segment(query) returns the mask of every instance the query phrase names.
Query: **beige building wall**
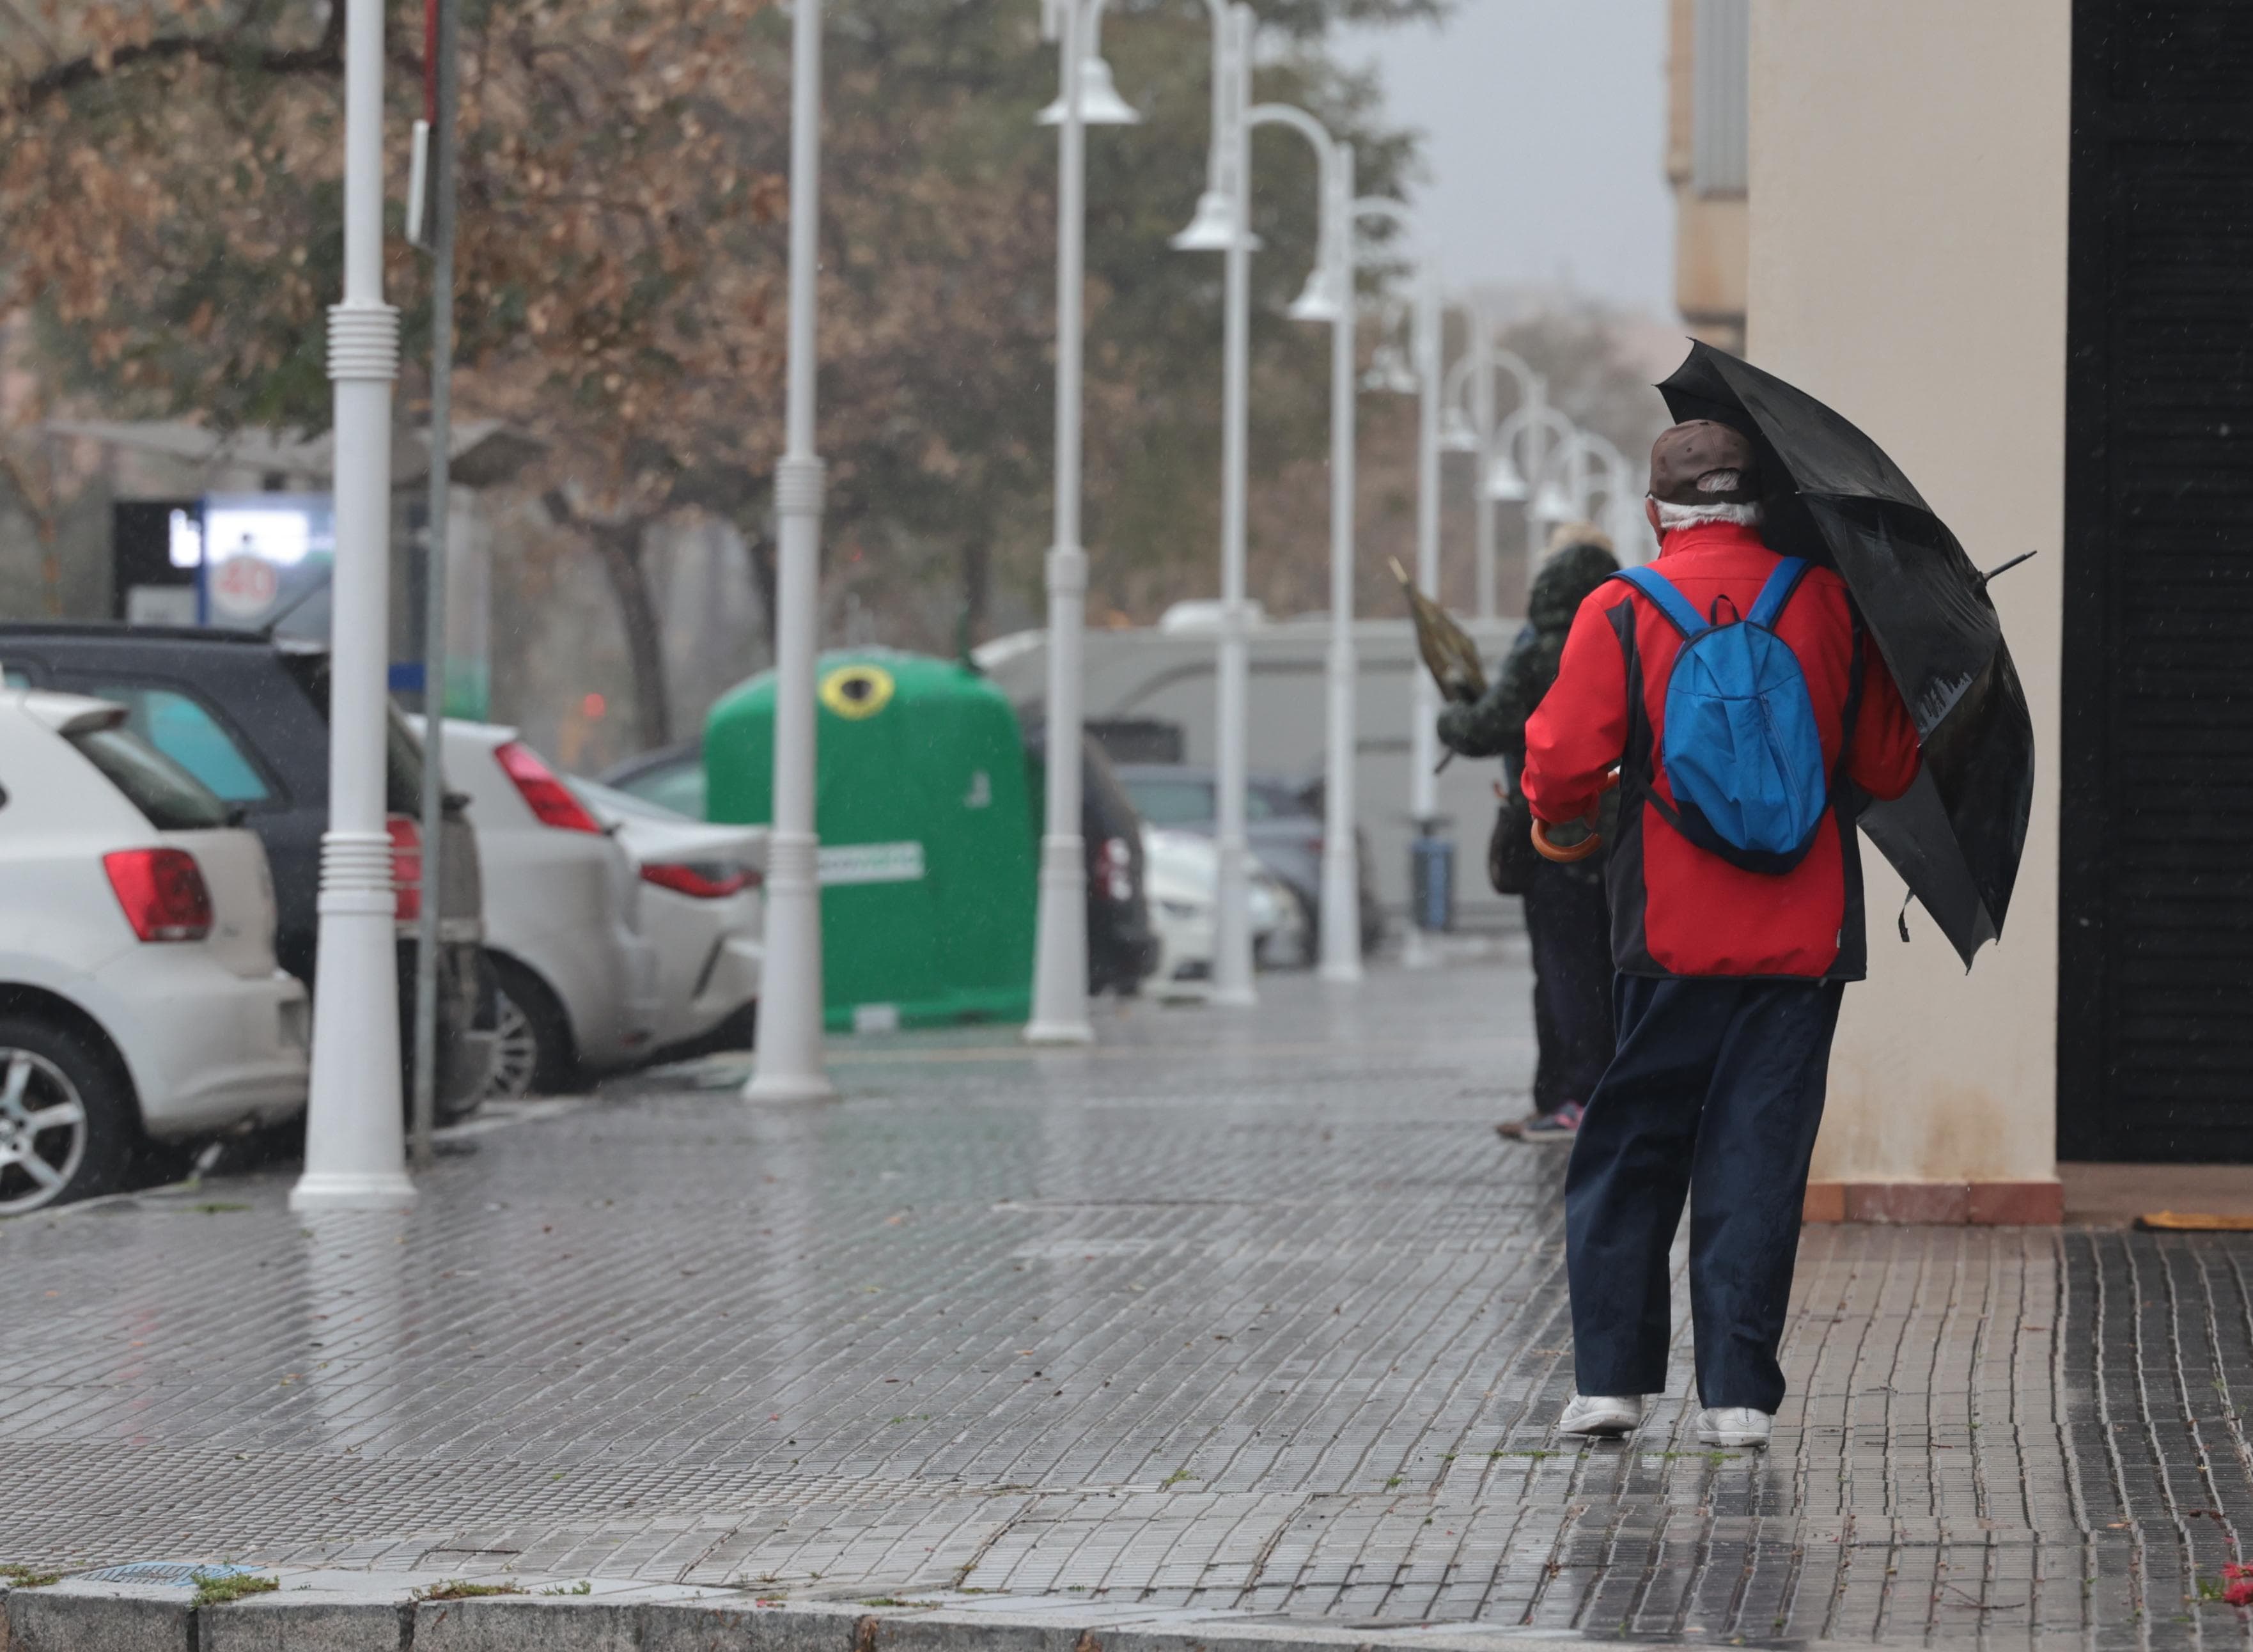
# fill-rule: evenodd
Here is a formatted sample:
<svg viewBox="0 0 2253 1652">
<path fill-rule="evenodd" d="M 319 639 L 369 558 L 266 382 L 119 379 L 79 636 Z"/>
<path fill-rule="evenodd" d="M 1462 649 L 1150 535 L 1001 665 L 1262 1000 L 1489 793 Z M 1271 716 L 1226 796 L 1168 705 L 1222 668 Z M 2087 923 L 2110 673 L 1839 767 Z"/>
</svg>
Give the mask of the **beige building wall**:
<svg viewBox="0 0 2253 1652">
<path fill-rule="evenodd" d="M 1912 909 L 1906 947 L 1894 930 L 1903 887 L 1879 855 L 1869 852 L 1872 979 L 1849 991 L 1815 1173 L 1817 1182 L 1957 1185 L 2049 1182 L 2054 1176 L 2057 848 L 2069 87 L 2070 0 L 1754 1 L 1749 304 L 1751 359 L 1834 405 L 1887 449 L 1983 566 L 2037 547 L 2043 554 L 1998 582 L 1993 593 L 2033 709 L 2039 758 L 2032 830 L 2003 941 L 1982 953 L 1968 979 L 1933 924 Z M 2044 1189 L 1998 1187 L 1971 1219 L 2026 1218 Z M 1961 1221 L 1936 1188 L 1910 1186 L 1895 1206 Z"/>
<path fill-rule="evenodd" d="M 1702 195 L 1694 185 L 1692 156 L 1695 109 L 1695 0 L 1669 0 L 1669 112 L 1665 171 L 1676 201 L 1675 303 L 1691 335 L 1734 352 L 1745 347 L 1748 201 L 1745 195 Z"/>
</svg>

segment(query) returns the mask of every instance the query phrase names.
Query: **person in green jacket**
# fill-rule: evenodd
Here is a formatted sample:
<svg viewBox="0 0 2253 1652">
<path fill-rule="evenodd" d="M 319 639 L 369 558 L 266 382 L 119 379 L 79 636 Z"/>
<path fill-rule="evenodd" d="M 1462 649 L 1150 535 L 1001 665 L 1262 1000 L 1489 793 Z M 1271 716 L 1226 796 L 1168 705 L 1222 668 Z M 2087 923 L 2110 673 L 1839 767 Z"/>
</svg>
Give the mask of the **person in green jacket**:
<svg viewBox="0 0 2253 1652">
<path fill-rule="evenodd" d="M 1533 1090 L 1534 1114 L 1496 1126 L 1504 1138 L 1569 1142 L 1577 1129 L 1580 1111 L 1613 1055 L 1612 954 L 1601 854 L 1572 864 L 1553 864 L 1514 842 L 1508 847 L 1523 856 L 1525 918 L 1535 974 L 1534 1010 L 1538 1056 Z M 1526 833 L 1531 820 L 1518 784 L 1525 752 L 1524 722 L 1556 680 L 1565 640 L 1582 600 L 1620 568 L 1608 539 L 1587 522 L 1556 528 L 1529 596 L 1527 619 L 1487 694 L 1475 702 L 1449 706 L 1440 714 L 1437 734 L 1443 743 L 1463 756 L 1503 758 L 1508 789 L 1503 831 Z"/>
</svg>

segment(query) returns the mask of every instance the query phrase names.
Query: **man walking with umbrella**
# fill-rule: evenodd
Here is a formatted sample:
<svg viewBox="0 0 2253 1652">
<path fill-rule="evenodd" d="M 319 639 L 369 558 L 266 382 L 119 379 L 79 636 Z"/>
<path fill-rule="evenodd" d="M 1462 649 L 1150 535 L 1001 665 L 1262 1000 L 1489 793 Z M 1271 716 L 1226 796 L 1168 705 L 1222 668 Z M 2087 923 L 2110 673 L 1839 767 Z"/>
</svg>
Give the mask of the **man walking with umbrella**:
<svg viewBox="0 0 2253 1652">
<path fill-rule="evenodd" d="M 1785 1386 L 1778 1360 L 1804 1193 L 1843 986 L 1866 972 L 1856 818 L 1865 798 L 1899 798 L 1919 777 L 1918 731 L 1838 571 L 1782 555 L 1764 542 L 1760 453 L 1737 429 L 1705 419 L 1672 426 L 1654 445 L 1647 512 L 1662 546 L 1657 563 L 1608 581 L 1580 604 L 1553 686 L 1527 725 L 1524 791 L 1537 820 L 1556 827 L 1592 819 L 1615 768 L 1622 791 L 1608 867 L 1619 1043 L 1582 1119 L 1566 1180 L 1567 1242 L 1577 1387 L 1559 1426 L 1570 1433 L 1622 1434 L 1640 1423 L 1644 1395 L 1663 1391 L 1671 1334 L 1669 1251 L 1686 1195 L 1691 1203 L 1691 1282 L 1701 1442 L 1763 1446 Z"/>
</svg>

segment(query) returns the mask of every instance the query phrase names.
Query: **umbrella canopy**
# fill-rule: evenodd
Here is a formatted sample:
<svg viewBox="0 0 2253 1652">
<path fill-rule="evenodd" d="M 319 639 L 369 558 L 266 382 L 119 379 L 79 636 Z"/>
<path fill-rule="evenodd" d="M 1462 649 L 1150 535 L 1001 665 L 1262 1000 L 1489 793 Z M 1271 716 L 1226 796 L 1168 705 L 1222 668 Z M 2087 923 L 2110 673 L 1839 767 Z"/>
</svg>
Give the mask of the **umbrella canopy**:
<svg viewBox="0 0 2253 1652">
<path fill-rule="evenodd" d="M 1999 935 L 2020 862 L 2031 807 L 2034 748 L 2030 714 L 1982 574 L 1896 464 L 1862 431 L 1811 396 L 1734 357 L 1700 342 L 1660 390 L 1676 420 L 1713 419 L 1747 435 L 1761 456 L 1765 517 L 1762 535 L 1774 549 L 1834 568 L 1845 580 L 1921 734 L 1925 763 L 1916 784 L 1899 801 L 1871 805 L 1860 822 L 1969 965 L 1978 946 Z"/>
</svg>

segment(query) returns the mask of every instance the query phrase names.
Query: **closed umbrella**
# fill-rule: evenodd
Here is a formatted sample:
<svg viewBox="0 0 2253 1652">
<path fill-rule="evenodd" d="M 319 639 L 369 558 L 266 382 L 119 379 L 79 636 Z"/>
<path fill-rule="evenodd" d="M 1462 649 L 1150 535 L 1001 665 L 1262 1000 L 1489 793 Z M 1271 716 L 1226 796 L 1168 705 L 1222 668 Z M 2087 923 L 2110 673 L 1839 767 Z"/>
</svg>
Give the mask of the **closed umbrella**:
<svg viewBox="0 0 2253 1652">
<path fill-rule="evenodd" d="M 1750 437 L 1761 463 L 1765 540 L 1776 550 L 1833 568 L 1844 577 L 1920 731 L 1924 760 L 1919 780 L 1901 799 L 1869 807 L 1860 822 L 1969 965 L 1979 945 L 1999 936 L 2022 855 L 2031 808 L 2034 755 L 2031 716 L 1982 573 L 1893 460 L 1852 422 L 1803 392 L 1735 357 L 1701 343 L 1659 388 L 1676 420 L 1713 419 Z"/>
<path fill-rule="evenodd" d="M 1488 687 L 1475 644 L 1439 604 L 1421 593 L 1396 558 L 1389 562 L 1407 599 L 1419 652 L 1445 699 L 1455 703 L 1469 703 L 1483 697 Z"/>
</svg>

